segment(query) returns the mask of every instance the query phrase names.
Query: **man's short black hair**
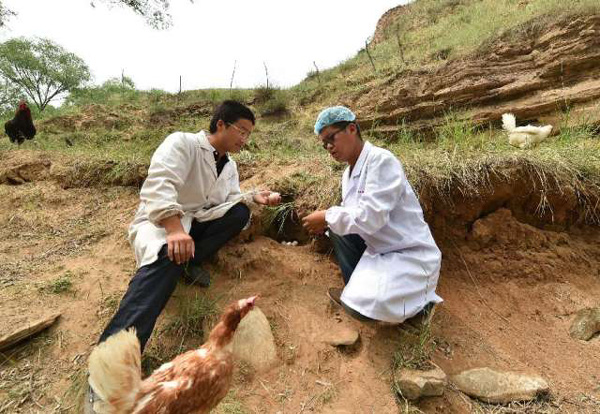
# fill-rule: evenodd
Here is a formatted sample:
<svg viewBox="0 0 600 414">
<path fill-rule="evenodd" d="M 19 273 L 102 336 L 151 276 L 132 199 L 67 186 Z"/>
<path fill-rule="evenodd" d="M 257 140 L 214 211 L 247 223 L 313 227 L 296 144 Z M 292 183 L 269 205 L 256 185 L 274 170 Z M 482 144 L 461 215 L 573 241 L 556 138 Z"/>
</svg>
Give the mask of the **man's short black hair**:
<svg viewBox="0 0 600 414">
<path fill-rule="evenodd" d="M 217 123 L 220 119 L 227 124 L 231 124 L 241 119 L 246 119 L 252 122 L 253 126 L 255 123 L 255 117 L 252 111 L 247 107 L 241 103 L 233 100 L 226 100 L 219 105 L 215 110 L 212 117 L 209 128 L 210 133 L 215 133 L 217 130 Z"/>
<path fill-rule="evenodd" d="M 330 125 L 334 127 L 337 129 L 345 129 L 348 125 L 353 124 L 355 124 L 357 129 L 357 133 L 358 137 L 362 140 L 361 132 L 360 127 L 358 123 L 354 121 L 340 121 Z"/>
</svg>

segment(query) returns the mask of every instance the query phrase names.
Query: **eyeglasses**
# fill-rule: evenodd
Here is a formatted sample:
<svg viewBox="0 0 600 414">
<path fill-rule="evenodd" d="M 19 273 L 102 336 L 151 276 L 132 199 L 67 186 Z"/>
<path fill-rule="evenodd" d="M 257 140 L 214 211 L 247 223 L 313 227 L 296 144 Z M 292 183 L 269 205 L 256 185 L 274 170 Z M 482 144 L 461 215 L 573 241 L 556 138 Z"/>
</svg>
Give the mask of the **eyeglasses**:
<svg viewBox="0 0 600 414">
<path fill-rule="evenodd" d="M 234 124 L 230 123 L 225 123 L 229 126 L 233 127 L 243 138 L 247 138 L 250 136 L 251 132 L 239 127 Z"/>
<path fill-rule="evenodd" d="M 326 137 L 322 139 L 322 145 L 325 150 L 327 150 L 329 145 L 334 145 L 335 143 L 335 136 L 339 133 L 345 130 L 347 126 L 344 127 L 330 134 Z"/>
</svg>

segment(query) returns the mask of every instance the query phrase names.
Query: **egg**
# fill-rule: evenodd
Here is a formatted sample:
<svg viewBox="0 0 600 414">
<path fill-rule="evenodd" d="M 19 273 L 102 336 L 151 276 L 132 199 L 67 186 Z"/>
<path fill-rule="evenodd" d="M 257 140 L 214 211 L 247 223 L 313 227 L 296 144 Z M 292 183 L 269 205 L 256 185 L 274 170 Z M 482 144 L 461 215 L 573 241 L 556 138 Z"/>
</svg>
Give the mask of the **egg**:
<svg viewBox="0 0 600 414">
<path fill-rule="evenodd" d="M 268 197 L 268 199 L 269 203 L 273 203 L 277 201 L 277 200 L 280 196 L 280 194 L 276 192 L 272 192 Z"/>
</svg>

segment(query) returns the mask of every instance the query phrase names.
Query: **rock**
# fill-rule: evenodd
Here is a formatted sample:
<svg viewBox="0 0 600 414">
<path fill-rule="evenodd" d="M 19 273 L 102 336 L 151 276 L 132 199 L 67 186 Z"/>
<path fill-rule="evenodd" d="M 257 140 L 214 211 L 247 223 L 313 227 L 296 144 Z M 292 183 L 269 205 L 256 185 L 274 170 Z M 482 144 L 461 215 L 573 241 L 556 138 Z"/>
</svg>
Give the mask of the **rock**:
<svg viewBox="0 0 600 414">
<path fill-rule="evenodd" d="M 548 393 L 549 387 L 546 381 L 540 377 L 523 375 L 515 373 L 495 371 L 489 368 L 478 368 L 466 371 L 452 377 L 452 380 L 460 390 L 470 396 L 489 403 L 499 403 L 504 404 L 515 401 L 525 401 L 534 400 L 538 395 Z"/>
<path fill-rule="evenodd" d="M 579 311 L 570 327 L 570 336 L 575 339 L 587 341 L 591 339 L 596 333 L 600 332 L 600 308 L 588 308 Z"/>
<path fill-rule="evenodd" d="M 351 346 L 355 344 L 358 340 L 359 336 L 359 332 L 353 328 L 345 327 L 337 327 L 323 337 L 323 342 L 327 343 L 333 346 Z"/>
<path fill-rule="evenodd" d="M 485 220 L 479 219 L 473 223 L 471 234 L 472 239 L 478 242 L 483 247 L 487 247 L 495 238 L 495 234 L 494 229 L 491 228 Z"/>
<path fill-rule="evenodd" d="M 234 336 L 233 343 L 233 353 L 236 358 L 253 366 L 258 372 L 266 370 L 272 367 L 277 361 L 276 348 L 273 335 L 268 321 L 264 314 L 256 305 L 253 310 L 248 313 L 240 323 Z"/>
<path fill-rule="evenodd" d="M 407 369 L 398 369 L 394 374 L 394 381 L 399 392 L 407 399 L 412 400 L 416 400 L 422 397 L 435 396 L 441 396 L 447 383 L 447 375 L 438 367 L 434 365 L 434 368 L 426 371 Z"/>
</svg>

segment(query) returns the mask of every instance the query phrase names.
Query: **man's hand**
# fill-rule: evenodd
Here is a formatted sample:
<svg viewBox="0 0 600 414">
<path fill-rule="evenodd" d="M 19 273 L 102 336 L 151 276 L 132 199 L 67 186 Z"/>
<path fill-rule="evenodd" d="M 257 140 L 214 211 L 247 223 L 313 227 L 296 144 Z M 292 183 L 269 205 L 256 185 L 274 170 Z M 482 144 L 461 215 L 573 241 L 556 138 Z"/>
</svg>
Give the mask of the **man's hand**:
<svg viewBox="0 0 600 414">
<path fill-rule="evenodd" d="M 303 226 L 310 234 L 323 234 L 327 227 L 327 223 L 325 217 L 326 210 L 319 210 L 321 211 L 316 211 L 302 218 Z"/>
<path fill-rule="evenodd" d="M 169 259 L 179 265 L 185 263 L 194 257 L 195 247 L 194 241 L 190 235 L 186 233 L 181 223 L 180 217 L 176 215 L 164 219 L 160 224 L 164 227 L 167 232 L 167 237 L 168 255 Z"/>
<path fill-rule="evenodd" d="M 269 206 L 275 206 L 281 203 L 281 197 L 279 193 L 266 190 L 262 190 L 255 194 L 253 197 L 254 202 L 258 204 Z"/>
</svg>

